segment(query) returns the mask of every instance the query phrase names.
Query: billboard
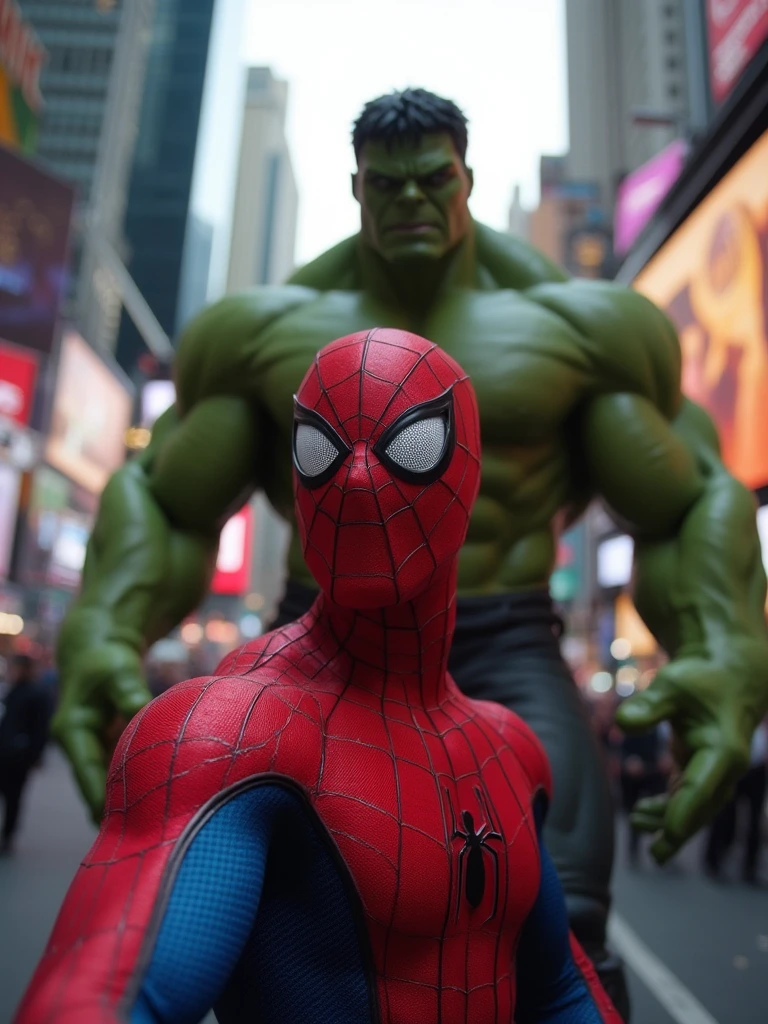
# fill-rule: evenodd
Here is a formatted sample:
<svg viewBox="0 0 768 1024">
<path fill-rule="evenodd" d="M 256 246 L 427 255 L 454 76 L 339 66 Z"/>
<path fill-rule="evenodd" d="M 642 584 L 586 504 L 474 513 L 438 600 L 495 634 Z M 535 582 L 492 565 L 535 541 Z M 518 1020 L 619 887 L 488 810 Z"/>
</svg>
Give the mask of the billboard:
<svg viewBox="0 0 768 1024">
<path fill-rule="evenodd" d="M 650 219 L 682 171 L 688 149 L 687 142 L 677 139 L 641 167 L 626 176 L 618 187 L 614 217 L 614 250 L 617 255 L 625 255 Z"/>
<path fill-rule="evenodd" d="M 254 512 L 251 505 L 247 505 L 228 520 L 221 533 L 215 573 L 211 585 L 211 593 L 242 596 L 249 590 L 250 582 L 254 527 Z"/>
<path fill-rule="evenodd" d="M 707 23 L 711 88 L 714 101 L 719 104 L 725 99 L 738 82 L 741 75 L 768 35 L 768 0 L 707 0 Z"/>
<path fill-rule="evenodd" d="M 19 561 L 19 581 L 31 586 L 46 585 L 72 590 L 78 588 L 85 558 L 87 541 L 94 522 L 96 499 L 73 483 L 46 466 L 39 466 L 34 474 L 26 512 L 26 523 Z"/>
<path fill-rule="evenodd" d="M 28 425 L 32 411 L 37 373 L 37 360 L 33 354 L 0 342 L 0 419 L 4 417 L 21 426 Z"/>
<path fill-rule="evenodd" d="M 66 263 L 69 228 L 74 198 L 74 190 L 0 145 L 0 338 L 47 354 L 51 349 L 60 305 L 66 282 Z"/>
<path fill-rule="evenodd" d="M 46 58 L 46 52 L 29 23 L 24 21 L 18 3 L 13 0 L 0 0 L 0 143 L 29 152 L 34 149 L 37 138 L 38 122 L 43 103 L 39 85 L 40 73 Z"/>
<path fill-rule="evenodd" d="M 141 389 L 140 410 L 140 423 L 141 427 L 151 430 L 157 420 L 175 401 L 175 386 L 172 380 L 148 380 Z"/>
<path fill-rule="evenodd" d="M 633 285 L 666 311 L 678 329 L 683 355 L 683 391 L 708 410 L 718 427 L 724 460 L 729 469 L 748 486 L 755 489 L 768 483 L 768 132 L 762 136 L 668 240 L 637 277 Z"/>
<path fill-rule="evenodd" d="M 122 465 L 125 457 L 125 433 L 130 424 L 133 402 L 128 388 L 74 330 L 67 329 L 63 335 L 50 429 L 45 450 L 45 461 L 91 494 L 99 494 L 112 473 Z"/>
</svg>

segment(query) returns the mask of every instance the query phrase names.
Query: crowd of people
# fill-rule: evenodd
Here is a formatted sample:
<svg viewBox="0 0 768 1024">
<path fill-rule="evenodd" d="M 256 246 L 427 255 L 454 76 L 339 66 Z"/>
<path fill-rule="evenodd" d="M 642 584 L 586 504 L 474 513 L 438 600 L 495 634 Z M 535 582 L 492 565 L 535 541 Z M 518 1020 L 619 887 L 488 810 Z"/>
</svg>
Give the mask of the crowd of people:
<svg viewBox="0 0 768 1024">
<path fill-rule="evenodd" d="M 2 804 L 2 829 L 0 833 L 0 854 L 7 855 L 13 851 L 14 840 L 19 826 L 23 798 L 32 772 L 40 766 L 49 735 L 49 724 L 55 705 L 55 689 L 51 684 L 49 668 L 44 659 L 36 659 L 28 653 L 14 652 L 9 657 L 0 659 L 0 800 Z"/>
</svg>

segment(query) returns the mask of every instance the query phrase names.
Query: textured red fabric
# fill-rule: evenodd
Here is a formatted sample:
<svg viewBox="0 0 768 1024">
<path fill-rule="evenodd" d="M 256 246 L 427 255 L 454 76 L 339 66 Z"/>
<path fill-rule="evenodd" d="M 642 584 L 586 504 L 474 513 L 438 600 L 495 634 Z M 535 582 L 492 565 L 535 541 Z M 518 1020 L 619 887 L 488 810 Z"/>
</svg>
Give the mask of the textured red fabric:
<svg viewBox="0 0 768 1024">
<path fill-rule="evenodd" d="M 18 1020 L 26 1024 L 47 1021 L 112 1022 L 133 997 L 162 914 L 170 857 L 201 808 L 223 791 L 254 776 L 286 777 L 302 787 L 341 853 L 357 888 L 370 939 L 382 1021 L 491 1024 L 512 1021 L 515 996 L 514 956 L 521 928 L 537 894 L 540 868 L 532 801 L 550 785 L 547 760 L 535 736 L 515 715 L 495 704 L 465 699 L 446 671 L 454 619 L 456 563 L 479 480 L 480 432 L 473 390 L 460 368 L 434 345 L 401 331 L 382 330 L 337 341 L 319 354 L 296 396 L 300 404 L 323 416 L 351 450 L 330 480 L 312 490 L 296 482 L 298 519 L 308 558 L 323 591 L 308 615 L 243 647 L 223 661 L 216 676 L 177 685 L 138 714 L 121 738 L 109 776 L 106 813 L 98 838 L 74 880 Z M 378 438 L 403 412 L 452 390 L 456 447 L 441 477 L 425 486 L 399 481 L 372 452 Z"/>
</svg>

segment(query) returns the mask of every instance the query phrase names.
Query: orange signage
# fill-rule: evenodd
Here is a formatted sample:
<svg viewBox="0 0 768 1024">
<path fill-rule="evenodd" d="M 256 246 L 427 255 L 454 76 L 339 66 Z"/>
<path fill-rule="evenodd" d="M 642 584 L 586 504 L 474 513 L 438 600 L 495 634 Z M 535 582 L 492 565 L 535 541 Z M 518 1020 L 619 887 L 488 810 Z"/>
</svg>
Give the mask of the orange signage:
<svg viewBox="0 0 768 1024">
<path fill-rule="evenodd" d="M 637 277 L 633 285 L 666 311 L 678 329 L 683 355 L 683 389 L 688 396 L 706 408 L 718 426 L 725 464 L 751 489 L 768 484 L 768 132 L 762 136 L 687 219 Z"/>
</svg>

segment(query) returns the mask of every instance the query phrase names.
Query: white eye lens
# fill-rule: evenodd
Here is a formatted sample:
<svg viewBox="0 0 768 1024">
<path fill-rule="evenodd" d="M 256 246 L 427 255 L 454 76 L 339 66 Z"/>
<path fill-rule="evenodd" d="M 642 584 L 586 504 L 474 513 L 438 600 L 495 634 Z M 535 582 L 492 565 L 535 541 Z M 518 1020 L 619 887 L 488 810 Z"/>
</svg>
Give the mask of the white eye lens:
<svg viewBox="0 0 768 1024">
<path fill-rule="evenodd" d="M 446 437 L 446 422 L 443 415 L 419 420 L 405 427 L 390 441 L 385 450 L 387 456 L 396 464 L 406 470 L 417 473 L 426 472 L 434 468 L 440 459 L 444 448 Z"/>
<path fill-rule="evenodd" d="M 327 470 L 338 456 L 339 452 L 337 448 L 325 434 L 314 426 L 307 423 L 299 423 L 296 430 L 295 441 L 295 450 L 296 458 L 300 471 L 308 477 L 315 477 Z"/>
</svg>

